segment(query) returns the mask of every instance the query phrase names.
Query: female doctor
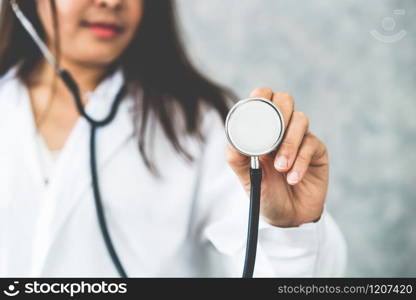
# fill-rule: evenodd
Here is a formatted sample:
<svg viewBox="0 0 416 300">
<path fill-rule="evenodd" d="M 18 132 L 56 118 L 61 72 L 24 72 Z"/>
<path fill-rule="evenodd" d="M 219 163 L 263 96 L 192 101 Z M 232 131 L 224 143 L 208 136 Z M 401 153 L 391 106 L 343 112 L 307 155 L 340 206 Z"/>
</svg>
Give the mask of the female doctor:
<svg viewBox="0 0 416 300">
<path fill-rule="evenodd" d="M 244 262 L 250 183 L 248 172 L 250 158 L 241 154 L 227 144 L 224 129 L 224 121 L 234 96 L 229 90 L 209 80 L 194 68 L 185 54 L 176 28 L 173 1 L 153 0 L 27 0 L 17 2 L 62 68 L 69 71 L 78 84 L 85 110 L 97 120 L 107 115 L 121 85 L 128 83 L 128 91 L 122 100 L 114 120 L 96 132 L 97 163 L 103 207 L 110 237 L 121 264 L 129 277 L 213 276 L 240 277 Z M 0 276 L 69 277 L 115 277 L 119 275 L 106 248 L 97 218 L 89 164 L 90 124 L 78 113 L 71 93 L 19 23 L 7 0 L 2 2 L 0 24 Z M 294 100 L 290 95 L 263 87 L 254 89 L 251 95 L 269 99 L 282 111 L 286 130 L 281 146 L 276 151 L 260 157 L 263 174 L 261 197 L 261 215 L 254 277 L 343 276 L 346 262 L 346 249 L 343 237 L 324 205 L 328 183 L 328 155 L 325 145 L 308 130 L 308 117 L 296 110 Z"/>
</svg>

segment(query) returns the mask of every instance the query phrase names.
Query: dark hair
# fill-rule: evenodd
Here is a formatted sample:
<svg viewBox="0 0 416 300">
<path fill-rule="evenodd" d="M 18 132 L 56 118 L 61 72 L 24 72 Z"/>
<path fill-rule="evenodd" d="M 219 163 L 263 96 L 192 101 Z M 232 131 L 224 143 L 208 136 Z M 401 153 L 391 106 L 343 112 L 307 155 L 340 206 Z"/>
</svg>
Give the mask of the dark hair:
<svg viewBox="0 0 416 300">
<path fill-rule="evenodd" d="M 165 134 L 176 151 L 183 156 L 190 162 L 194 160 L 193 156 L 185 150 L 180 140 L 180 132 L 175 127 L 176 120 L 175 115 L 171 113 L 174 104 L 178 104 L 184 117 L 185 133 L 196 137 L 201 141 L 205 140 L 201 130 L 201 104 L 206 104 L 220 114 L 221 119 L 225 121 L 231 99 L 236 98 L 232 91 L 208 79 L 196 69 L 190 61 L 184 49 L 176 21 L 176 15 L 175 4 L 173 0 L 143 0 L 144 10 L 141 22 L 135 36 L 130 44 L 115 63 L 121 65 L 128 82 L 136 84 L 143 90 L 143 96 L 141 100 L 137 99 L 134 106 L 134 120 L 135 132 L 139 135 L 138 147 L 147 168 L 155 175 L 160 175 L 153 162 L 149 159 L 145 146 L 145 134 L 150 113 L 154 113 L 161 125 Z M 7 0 L 2 3 L 0 19 L 0 77 L 19 61 L 23 61 L 18 75 L 24 79 L 42 58 L 41 53 L 18 21 Z M 41 37 L 45 40 L 45 33 L 36 12 L 36 6 L 35 1 L 19 1 L 21 9 L 34 25 Z M 54 6 L 54 0 L 50 0 L 52 5 L 56 22 L 56 10 Z M 141 118 L 140 129 L 137 121 Z"/>
</svg>

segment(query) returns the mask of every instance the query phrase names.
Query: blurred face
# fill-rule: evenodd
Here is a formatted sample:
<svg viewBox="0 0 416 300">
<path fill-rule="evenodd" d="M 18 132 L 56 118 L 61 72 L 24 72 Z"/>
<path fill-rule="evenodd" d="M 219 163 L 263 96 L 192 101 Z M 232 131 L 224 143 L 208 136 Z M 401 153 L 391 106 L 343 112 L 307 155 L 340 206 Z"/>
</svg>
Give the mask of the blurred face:
<svg viewBox="0 0 416 300">
<path fill-rule="evenodd" d="M 61 59 L 66 60 L 70 60 L 78 63 L 96 66 L 104 66 L 109 64 L 117 58 L 126 48 L 132 40 L 139 25 L 142 16 L 143 0 L 55 0 L 59 27 L 59 33 L 61 53 Z M 47 35 L 47 43 L 53 46 L 54 39 L 53 18 L 50 0 L 35 0 L 37 5 L 37 11 Z"/>
</svg>

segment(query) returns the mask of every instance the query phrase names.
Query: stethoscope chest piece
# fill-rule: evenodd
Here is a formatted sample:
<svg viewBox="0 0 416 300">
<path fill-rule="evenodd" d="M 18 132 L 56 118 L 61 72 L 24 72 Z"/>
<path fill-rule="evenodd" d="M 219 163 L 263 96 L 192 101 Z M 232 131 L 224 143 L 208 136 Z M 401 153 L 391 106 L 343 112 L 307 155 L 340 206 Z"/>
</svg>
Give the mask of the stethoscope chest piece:
<svg viewBox="0 0 416 300">
<path fill-rule="evenodd" d="M 278 108 L 269 100 L 264 98 L 254 97 L 238 101 L 230 110 L 227 117 L 225 125 L 226 135 L 228 140 L 233 147 L 243 154 L 250 156 L 257 156 L 269 153 L 275 149 L 280 143 L 284 134 L 284 122 L 282 114 Z"/>
</svg>

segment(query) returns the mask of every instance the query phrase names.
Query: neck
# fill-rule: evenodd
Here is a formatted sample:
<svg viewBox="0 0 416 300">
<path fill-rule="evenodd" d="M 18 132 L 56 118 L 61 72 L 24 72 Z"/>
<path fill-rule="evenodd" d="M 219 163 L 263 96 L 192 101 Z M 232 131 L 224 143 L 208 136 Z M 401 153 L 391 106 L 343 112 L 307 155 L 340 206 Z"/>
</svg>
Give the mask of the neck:
<svg viewBox="0 0 416 300">
<path fill-rule="evenodd" d="M 98 66 L 84 65 L 61 60 L 61 67 L 69 72 L 77 83 L 80 90 L 81 94 L 95 90 L 98 85 L 104 76 L 107 70 L 107 66 Z M 57 75 L 53 67 L 44 59 L 34 68 L 29 77 L 29 84 L 33 86 L 51 86 Z M 68 90 L 62 80 L 57 80 L 55 83 L 56 94 L 67 94 Z"/>
</svg>

